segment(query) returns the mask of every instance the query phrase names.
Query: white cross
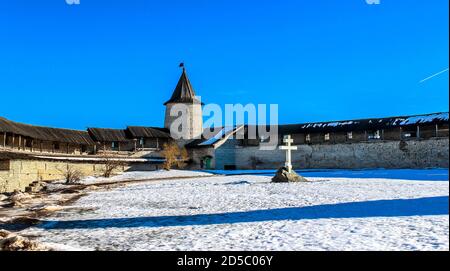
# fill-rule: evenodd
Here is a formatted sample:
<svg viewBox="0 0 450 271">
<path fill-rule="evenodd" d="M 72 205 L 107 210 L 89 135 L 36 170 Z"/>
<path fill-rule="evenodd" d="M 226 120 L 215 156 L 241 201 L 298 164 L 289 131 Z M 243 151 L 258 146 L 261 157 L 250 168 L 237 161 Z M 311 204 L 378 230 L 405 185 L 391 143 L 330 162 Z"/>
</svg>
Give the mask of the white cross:
<svg viewBox="0 0 450 271">
<path fill-rule="evenodd" d="M 292 171 L 291 150 L 296 150 L 298 149 L 297 146 L 292 146 L 291 144 L 294 142 L 290 135 L 286 135 L 288 136 L 284 136 L 283 142 L 287 144 L 284 146 L 280 146 L 280 150 L 285 150 L 286 152 L 286 161 L 285 166 L 290 174 Z"/>
</svg>

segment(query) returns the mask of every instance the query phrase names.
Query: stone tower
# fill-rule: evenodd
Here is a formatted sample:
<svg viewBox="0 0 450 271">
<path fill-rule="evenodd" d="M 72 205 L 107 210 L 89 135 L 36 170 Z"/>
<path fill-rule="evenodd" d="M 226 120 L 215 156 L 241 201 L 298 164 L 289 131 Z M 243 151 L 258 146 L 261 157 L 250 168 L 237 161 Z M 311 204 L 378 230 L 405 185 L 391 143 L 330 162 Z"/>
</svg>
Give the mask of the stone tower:
<svg viewBox="0 0 450 271">
<path fill-rule="evenodd" d="M 193 88 L 189 80 L 185 69 L 182 63 L 183 70 L 182 74 L 174 91 L 171 98 L 163 104 L 166 106 L 165 121 L 165 128 L 170 129 L 172 125 L 175 122 L 179 123 L 178 116 L 171 116 L 171 111 L 175 106 L 179 105 L 183 105 L 187 112 L 187 119 L 185 123 L 188 127 L 183 127 L 183 132 L 180 133 L 181 139 L 188 140 L 200 138 L 203 132 L 203 128 L 202 105 L 201 100 L 196 96 Z"/>
</svg>

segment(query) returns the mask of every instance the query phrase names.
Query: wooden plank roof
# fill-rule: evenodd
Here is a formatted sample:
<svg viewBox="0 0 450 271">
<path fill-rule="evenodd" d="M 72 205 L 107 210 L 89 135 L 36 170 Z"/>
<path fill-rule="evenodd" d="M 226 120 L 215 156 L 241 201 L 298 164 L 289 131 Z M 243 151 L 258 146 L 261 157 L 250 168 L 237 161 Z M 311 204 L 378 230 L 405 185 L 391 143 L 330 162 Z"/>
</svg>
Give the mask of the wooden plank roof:
<svg viewBox="0 0 450 271">
<path fill-rule="evenodd" d="M 279 133 L 282 134 L 309 133 L 322 132 L 338 132 L 370 130 L 377 130 L 394 128 L 399 127 L 414 127 L 418 125 L 449 124 L 449 112 L 440 112 L 438 113 L 434 113 L 421 115 L 403 116 L 380 118 L 374 118 L 353 120 L 337 121 L 310 123 L 297 124 L 279 125 Z"/>
<path fill-rule="evenodd" d="M 94 128 L 88 128 L 88 132 L 89 134 L 95 142 L 127 142 L 132 140 L 127 137 L 125 130 L 119 129 Z"/>
<path fill-rule="evenodd" d="M 4 132 L 11 133 L 39 140 L 66 143 L 85 145 L 93 145 L 94 142 L 86 131 L 73 130 L 67 129 L 54 128 L 25 124 L 12 121 L 0 117 L 0 132 Z"/>
<path fill-rule="evenodd" d="M 133 126 L 129 126 L 128 125 L 127 130 L 131 137 L 136 138 L 170 138 L 169 130 L 168 129 L 152 127 Z"/>
<path fill-rule="evenodd" d="M 402 127 L 414 129 L 418 125 L 422 125 L 449 124 L 449 112 L 441 112 L 421 115 L 405 116 L 382 118 L 377 118 L 353 120 L 324 122 L 296 124 L 278 125 L 278 135 L 296 134 L 319 133 L 338 132 L 365 131 L 397 128 Z M 211 139 L 200 138 L 193 141 L 186 145 L 187 148 L 192 148 L 213 147 L 215 144 L 209 144 Z M 258 126 L 252 125 L 245 125 L 245 138 L 248 139 L 250 130 L 255 131 L 258 138 Z M 221 129 L 214 137 L 224 139 L 223 132 Z M 274 131 L 275 127 L 263 126 L 262 129 Z"/>
</svg>

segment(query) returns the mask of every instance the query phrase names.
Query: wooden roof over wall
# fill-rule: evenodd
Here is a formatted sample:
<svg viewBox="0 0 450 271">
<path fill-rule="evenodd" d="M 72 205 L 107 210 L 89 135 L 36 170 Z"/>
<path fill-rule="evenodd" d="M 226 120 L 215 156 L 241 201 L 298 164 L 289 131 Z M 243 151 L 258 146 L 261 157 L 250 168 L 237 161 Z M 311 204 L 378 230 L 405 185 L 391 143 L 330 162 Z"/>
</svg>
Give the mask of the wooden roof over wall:
<svg viewBox="0 0 450 271">
<path fill-rule="evenodd" d="M 152 127 L 131 126 L 129 126 L 128 128 L 127 126 L 127 131 L 131 137 L 136 138 L 170 138 L 170 132 L 168 129 Z"/>
<path fill-rule="evenodd" d="M 87 132 L 85 131 L 45 127 L 26 124 L 11 121 L 7 119 L 0 117 L 0 133 L 11 133 L 39 140 L 65 143 L 85 145 L 93 145 L 97 142 L 127 142 L 131 141 L 135 138 L 170 138 L 170 134 L 168 130 L 163 128 L 135 126 L 131 126 L 126 129 L 115 129 L 89 128 Z M 365 119 L 342 121 L 322 122 L 298 124 L 278 125 L 279 135 L 309 133 L 345 132 L 356 131 L 365 131 L 397 128 L 402 127 L 414 129 L 418 125 L 437 125 L 449 124 L 449 112 L 436 113 L 420 115 Z M 208 139 L 193 140 L 187 147 L 203 146 Z M 251 126 L 245 125 L 246 134 Z"/>
<path fill-rule="evenodd" d="M 353 120 L 322 122 L 285 125 L 279 125 L 279 133 L 282 134 L 311 133 L 326 132 L 339 132 L 362 131 L 389 129 L 403 127 L 407 128 L 410 127 L 415 127 L 418 125 L 422 125 L 449 124 L 449 112 L 441 112 L 439 113 L 435 113 L 420 115 L 391 117 L 383 118 L 376 118 Z"/>
<path fill-rule="evenodd" d="M 131 140 L 127 137 L 125 130 L 117 129 L 94 128 L 93 128 L 89 128 L 88 131 L 91 136 L 95 142 L 126 142 Z"/>
<path fill-rule="evenodd" d="M 139 138 L 171 138 L 168 130 L 163 128 L 147 127 L 135 126 L 131 126 L 124 130 L 122 129 L 91 128 L 89 128 L 88 131 L 90 135 L 95 142 L 127 142 L 132 141 Z"/>
<path fill-rule="evenodd" d="M 278 128 L 278 135 L 298 134 L 317 133 L 340 132 L 363 131 L 371 131 L 385 129 L 390 129 L 403 127 L 404 128 L 416 129 L 416 126 L 449 124 L 449 112 L 444 112 L 442 113 L 436 113 L 421 115 L 405 116 L 382 118 L 363 119 L 355 120 L 341 121 L 323 122 L 298 124 L 278 125 L 277 127 L 263 126 L 261 128 L 267 131 L 276 131 L 273 129 Z M 185 146 L 191 148 L 211 147 L 214 144 L 205 144 L 208 139 L 203 138 L 194 140 Z M 244 134 L 246 139 L 248 139 L 250 131 L 255 132 L 255 134 L 259 138 L 258 130 L 259 127 L 255 125 L 246 125 Z M 223 140 L 224 136 L 221 137 Z"/>
<path fill-rule="evenodd" d="M 93 145 L 94 142 L 86 131 L 73 130 L 67 129 L 53 128 L 47 127 L 37 126 L 15 122 L 0 117 L 0 132 L 4 132 L 11 133 L 39 140 L 66 143 L 85 145 Z"/>
</svg>

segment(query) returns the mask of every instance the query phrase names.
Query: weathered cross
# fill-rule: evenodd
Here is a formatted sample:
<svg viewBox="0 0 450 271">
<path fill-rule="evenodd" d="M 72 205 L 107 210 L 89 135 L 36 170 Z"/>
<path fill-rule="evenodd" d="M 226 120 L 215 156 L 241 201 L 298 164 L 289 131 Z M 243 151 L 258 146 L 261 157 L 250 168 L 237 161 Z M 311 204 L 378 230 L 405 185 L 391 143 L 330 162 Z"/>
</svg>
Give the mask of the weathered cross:
<svg viewBox="0 0 450 271">
<path fill-rule="evenodd" d="M 280 146 L 280 150 L 285 150 L 286 152 L 286 161 L 285 166 L 290 174 L 292 171 L 292 159 L 291 152 L 292 150 L 296 150 L 299 149 L 295 146 L 290 145 L 294 142 L 290 135 L 286 135 L 288 136 L 284 136 L 283 142 L 287 144 L 284 146 Z"/>
</svg>

